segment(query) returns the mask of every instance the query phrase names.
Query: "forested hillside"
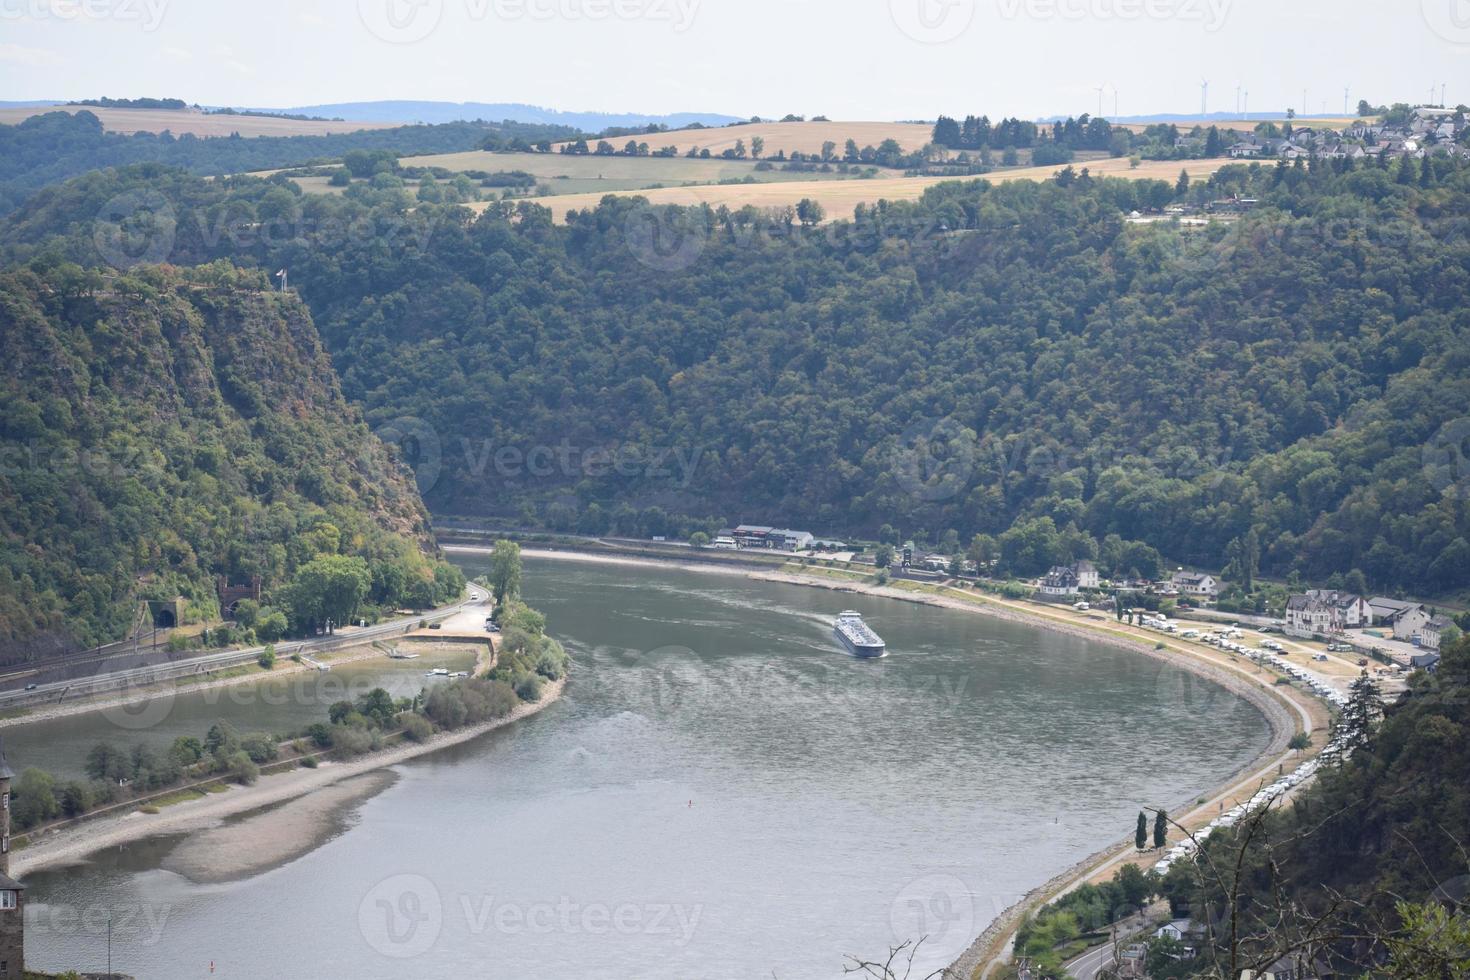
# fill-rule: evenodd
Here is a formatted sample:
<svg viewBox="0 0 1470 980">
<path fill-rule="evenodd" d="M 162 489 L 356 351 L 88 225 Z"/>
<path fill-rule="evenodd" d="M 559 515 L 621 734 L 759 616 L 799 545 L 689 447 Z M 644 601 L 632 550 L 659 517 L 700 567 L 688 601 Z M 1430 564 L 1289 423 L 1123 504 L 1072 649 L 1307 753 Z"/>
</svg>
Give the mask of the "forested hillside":
<svg viewBox="0 0 1470 980">
<path fill-rule="evenodd" d="M 886 523 L 919 540 L 992 535 L 1005 569 L 1023 574 L 1128 541 L 1148 542 L 1171 560 L 1218 568 L 1259 540 L 1261 572 L 1323 579 L 1357 569 L 1374 588 L 1442 592 L 1470 586 L 1470 508 L 1463 429 L 1470 414 L 1470 173 L 1443 160 L 1401 165 L 1232 166 L 1204 185 L 1092 180 L 1069 169 L 1053 182 L 943 184 L 918 203 L 859 209 L 854 220 L 803 228 L 790 217 L 707 209 L 671 212 L 616 198 L 557 227 L 536 204 L 495 205 L 483 215 L 419 202 L 387 180 L 353 199 L 305 197 L 281 181 L 204 181 L 150 169 L 91 176 L 39 193 L 4 231 L 13 254 L 96 262 L 116 195 L 145 189 L 169 200 L 166 255 L 179 264 L 225 257 L 272 272 L 284 266 L 314 314 L 350 397 L 378 424 L 411 419 L 436 457 L 425 497 L 436 512 L 490 514 L 594 532 L 677 533 L 723 519 L 783 523 L 834 535 L 873 532 Z M 1129 210 L 1234 197 L 1259 200 L 1253 211 L 1194 230 L 1126 222 Z"/>
<path fill-rule="evenodd" d="M 394 462 L 345 400 L 308 312 L 298 300 L 269 292 L 264 276 L 220 263 L 184 273 L 155 267 L 107 277 L 69 265 L 15 269 L 0 276 L 0 550 L 0 649 L 7 660 L 115 639 L 127 631 L 140 598 L 186 597 L 201 615 L 218 615 L 215 576 L 246 584 L 257 574 L 294 628 L 305 628 L 310 596 L 291 601 L 292 576 L 318 556 L 329 556 L 352 574 L 368 576 L 363 600 L 384 605 L 431 601 L 456 592 L 462 579 L 434 560 L 426 515 L 407 471 Z"/>
<path fill-rule="evenodd" d="M 92 170 L 149 162 L 162 163 L 207 176 L 296 166 L 312 161 L 339 158 L 353 150 L 384 151 L 397 155 L 448 153 L 477 149 L 490 137 L 555 140 L 575 136 L 577 131 L 568 127 L 513 123 L 451 123 L 433 126 L 415 125 L 319 136 L 199 138 L 189 135 L 139 133 L 131 135 L 105 132 L 102 123 L 91 112 L 57 112 L 32 117 L 15 126 L 0 125 L 0 215 L 9 211 L 40 187 Z"/>
</svg>

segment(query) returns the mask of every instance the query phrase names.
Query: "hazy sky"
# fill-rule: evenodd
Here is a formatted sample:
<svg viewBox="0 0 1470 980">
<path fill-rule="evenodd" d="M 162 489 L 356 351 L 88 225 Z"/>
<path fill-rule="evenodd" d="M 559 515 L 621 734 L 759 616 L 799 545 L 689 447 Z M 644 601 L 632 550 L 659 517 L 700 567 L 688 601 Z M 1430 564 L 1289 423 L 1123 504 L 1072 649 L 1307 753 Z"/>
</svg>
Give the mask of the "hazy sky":
<svg viewBox="0 0 1470 980">
<path fill-rule="evenodd" d="M 931 118 L 940 112 L 1036 115 L 1097 110 L 1099 85 L 1108 85 L 1103 108 L 1112 115 L 1114 87 L 1121 114 L 1199 111 L 1201 77 L 1210 79 L 1209 109 L 1234 110 L 1238 83 L 1249 90 L 1249 107 L 1258 111 L 1300 108 L 1305 87 L 1309 112 L 1342 111 L 1344 85 L 1351 85 L 1351 101 L 1424 101 L 1432 85 L 1446 82 L 1450 104 L 1470 99 L 1470 0 L 0 0 L 0 100 L 154 95 L 210 104 L 284 106 L 393 98 L 528 103 L 564 109 L 643 112 L 700 111 L 769 116 L 793 112 L 849 119 Z"/>
</svg>

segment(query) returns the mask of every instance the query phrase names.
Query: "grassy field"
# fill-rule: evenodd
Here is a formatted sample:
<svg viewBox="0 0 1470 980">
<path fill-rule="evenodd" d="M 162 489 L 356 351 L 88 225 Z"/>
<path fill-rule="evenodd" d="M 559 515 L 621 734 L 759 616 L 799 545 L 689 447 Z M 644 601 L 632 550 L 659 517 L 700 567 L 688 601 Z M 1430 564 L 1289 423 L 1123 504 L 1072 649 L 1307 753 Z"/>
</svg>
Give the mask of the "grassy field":
<svg viewBox="0 0 1470 980">
<path fill-rule="evenodd" d="M 884 199 L 892 201 L 916 200 L 930 186 L 952 178 L 930 177 L 887 177 L 861 180 L 825 180 L 742 185 L 675 187 L 637 192 L 655 204 L 707 204 L 716 207 L 722 204 L 734 209 L 749 205 L 763 208 L 793 205 L 805 197 L 818 201 L 825 209 L 829 220 L 849 218 L 858 203 L 871 204 Z M 1153 178 L 1174 181 L 1182 169 L 1188 171 L 1193 179 L 1207 176 L 1229 160 L 1146 161 L 1133 170 L 1125 158 L 1108 158 L 1077 165 L 1087 167 L 1092 174 L 1137 179 Z M 570 194 L 538 200 L 552 209 L 556 220 L 563 221 L 568 211 L 595 208 L 603 195 L 602 191 L 588 194 Z M 1060 167 L 1047 166 L 1018 168 L 989 174 L 983 178 L 997 184 L 1020 179 L 1048 180 Z"/>
<path fill-rule="evenodd" d="M 14 125 L 32 116 L 57 111 L 75 112 L 85 110 L 96 115 L 106 130 L 130 135 L 137 132 L 159 133 L 166 130 L 178 136 L 187 133 L 202 137 L 221 137 L 239 133 L 242 137 L 316 135 L 395 127 L 399 123 L 303 121 L 261 116 L 211 115 L 192 109 L 176 110 L 114 109 L 83 106 L 0 108 L 0 124 Z"/>
<path fill-rule="evenodd" d="M 764 156 L 771 157 L 784 150 L 788 156 L 794 151 L 805 153 L 820 153 L 823 142 L 835 142 L 839 157 L 848 138 L 855 140 L 860 147 L 870 145 L 876 147 L 886 139 L 895 139 L 905 151 L 916 151 L 931 140 L 932 124 L 861 121 L 857 122 L 807 122 L 746 124 L 706 129 L 679 130 L 636 138 L 654 149 L 670 145 L 676 146 L 681 154 L 693 147 L 708 149 L 713 156 L 734 147 L 737 140 L 744 140 L 748 151 L 753 137 L 760 136 L 765 140 Z M 608 140 L 620 148 L 630 137 Z"/>
<path fill-rule="evenodd" d="M 1252 130 L 1262 122 L 1269 121 L 1280 127 L 1288 123 L 1295 129 L 1299 128 L 1328 129 L 1344 129 L 1355 120 L 1339 116 L 1337 117 L 1301 117 L 1290 120 L 1275 119 L 1265 120 L 1254 118 L 1224 120 L 1195 118 L 1174 120 L 1167 120 L 1167 123 L 1177 126 L 1181 132 L 1187 132 L 1197 125 L 1207 129 L 1212 125 L 1225 129 L 1234 129 L 1242 131 Z M 1115 123 L 1112 125 L 1136 132 L 1141 132 L 1154 123 Z"/>
</svg>

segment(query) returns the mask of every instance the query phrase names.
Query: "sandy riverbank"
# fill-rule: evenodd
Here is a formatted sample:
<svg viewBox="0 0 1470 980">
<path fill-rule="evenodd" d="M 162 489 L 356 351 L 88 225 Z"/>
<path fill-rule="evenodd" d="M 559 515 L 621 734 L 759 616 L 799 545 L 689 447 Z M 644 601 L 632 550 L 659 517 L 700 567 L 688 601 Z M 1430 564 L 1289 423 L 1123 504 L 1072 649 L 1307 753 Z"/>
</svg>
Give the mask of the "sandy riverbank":
<svg viewBox="0 0 1470 980">
<path fill-rule="evenodd" d="M 763 567 L 771 568 L 771 564 L 758 562 L 681 560 L 673 558 L 658 558 L 600 552 L 586 552 L 546 548 L 522 547 L 522 558 L 544 559 L 618 566 L 656 568 L 729 575 L 745 575 Z M 446 544 L 441 547 L 446 553 L 488 556 L 493 553 L 493 547 L 485 546 Z"/>
<path fill-rule="evenodd" d="M 79 863 L 99 850 L 155 836 L 217 828 L 232 845 L 263 846 L 266 835 L 293 836 L 281 830 L 276 814 L 271 815 L 270 825 L 249 818 L 230 828 L 221 824 L 227 818 L 293 800 L 343 782 L 454 745 L 461 744 L 540 712 L 562 696 L 566 679 L 544 686 L 541 700 L 533 704 L 521 704 L 506 717 L 480 725 L 437 735 L 425 743 L 405 743 L 347 762 L 325 762 L 315 769 L 299 768 L 263 777 L 253 786 L 232 786 L 225 792 L 166 807 L 156 815 L 137 811 L 94 819 L 43 836 L 12 855 L 12 874 L 18 877 L 37 870 Z M 311 803 L 311 813 L 301 819 L 293 834 L 319 835 L 344 805 L 351 805 L 376 791 L 371 784 L 359 784 L 346 793 Z M 240 872 L 233 859 L 225 855 L 194 854 L 192 870 L 201 876 L 230 877 Z M 280 845 L 289 859 L 292 843 L 284 840 Z M 268 866 L 282 856 L 280 852 L 260 866 Z"/>
<path fill-rule="evenodd" d="M 304 856 L 347 827 L 355 807 L 397 782 L 397 776 L 390 770 L 380 769 L 337 782 L 283 805 L 266 807 L 190 835 L 166 855 L 160 866 L 198 883 L 219 883 L 240 880 Z"/>
</svg>

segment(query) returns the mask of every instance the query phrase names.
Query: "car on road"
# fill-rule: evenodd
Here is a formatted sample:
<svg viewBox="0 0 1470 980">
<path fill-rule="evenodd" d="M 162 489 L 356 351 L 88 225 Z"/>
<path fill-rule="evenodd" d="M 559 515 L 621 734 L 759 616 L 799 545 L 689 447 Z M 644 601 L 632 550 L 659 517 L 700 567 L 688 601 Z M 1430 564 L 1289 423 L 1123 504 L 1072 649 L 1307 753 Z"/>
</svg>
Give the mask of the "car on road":
<svg viewBox="0 0 1470 980">
<path fill-rule="evenodd" d="M 25 686 L 24 691 L 33 691 L 38 689 L 38 683 L 30 683 Z"/>
</svg>

